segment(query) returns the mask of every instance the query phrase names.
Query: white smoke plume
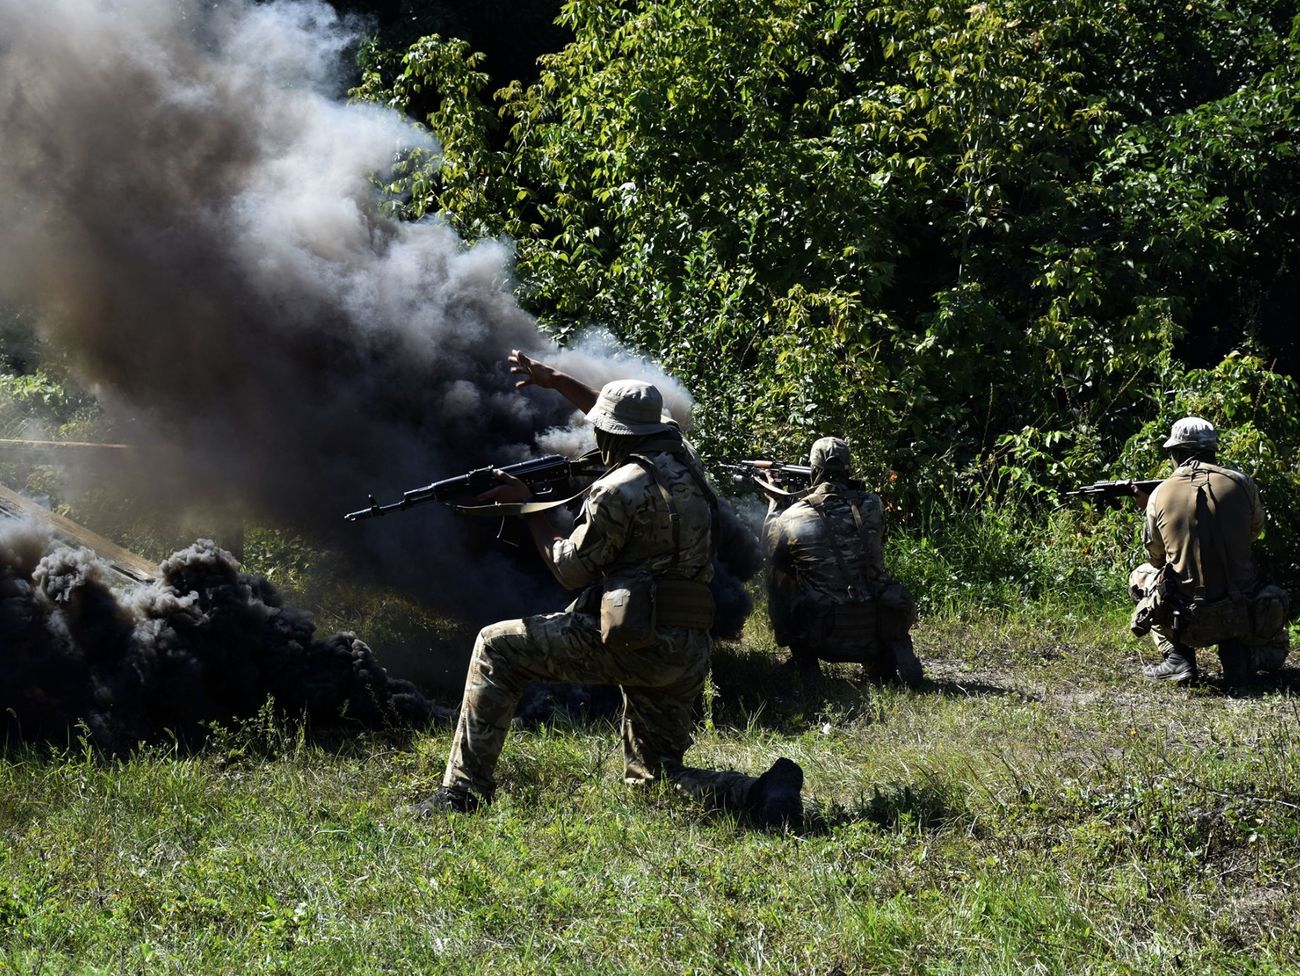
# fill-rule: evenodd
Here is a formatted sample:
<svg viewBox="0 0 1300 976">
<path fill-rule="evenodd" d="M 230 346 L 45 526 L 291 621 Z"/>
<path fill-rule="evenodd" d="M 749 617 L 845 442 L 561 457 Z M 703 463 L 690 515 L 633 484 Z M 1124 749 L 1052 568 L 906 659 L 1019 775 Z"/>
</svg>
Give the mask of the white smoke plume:
<svg viewBox="0 0 1300 976">
<path fill-rule="evenodd" d="M 345 102 L 344 57 L 355 33 L 320 0 L 40 0 L 0 0 L 0 303 L 28 310 L 115 417 L 115 438 L 137 444 L 134 482 L 119 487 L 143 505 L 171 510 L 225 507 L 310 531 L 345 552 L 356 568 L 409 587 L 437 604 L 487 619 L 556 605 L 529 552 L 515 558 L 437 505 L 349 526 L 341 519 L 372 491 L 389 501 L 402 489 L 555 446 L 580 447 L 587 435 L 554 393 L 515 391 L 503 358 L 514 347 L 551 359 L 558 355 L 509 291 L 508 248 L 492 241 L 468 247 L 441 222 L 403 223 L 385 216 L 372 178 L 408 147 L 436 149 L 431 139 L 389 109 Z M 609 335 L 596 333 L 555 360 L 560 367 L 595 385 L 631 375 L 658 382 L 675 417 L 686 425 L 691 400 L 680 385 L 645 361 L 621 353 Z M 731 579 L 732 604 L 743 620 L 744 591 Z"/>
<path fill-rule="evenodd" d="M 544 395 L 515 394 L 502 360 L 511 347 L 545 352 L 547 344 L 508 291 L 506 248 L 491 242 L 468 247 L 439 222 L 402 223 L 383 216 L 371 177 L 407 146 L 433 148 L 431 140 L 392 111 L 343 101 L 342 55 L 354 34 L 324 3 L 175 0 L 0 0 L 0 302 L 34 310 L 51 345 L 63 352 L 118 419 L 119 436 L 143 448 L 131 494 L 151 505 L 184 506 L 200 498 L 316 529 L 337 526 L 336 543 L 352 547 L 359 565 L 377 564 L 413 577 L 466 558 L 447 513 L 432 506 L 394 520 L 343 527 L 341 514 L 362 505 L 366 492 L 389 493 L 528 451 L 536 432 L 563 421 L 568 411 Z M 431 586 L 458 604 L 474 583 L 459 571 Z M 506 571 L 499 561 L 482 575 Z"/>
</svg>

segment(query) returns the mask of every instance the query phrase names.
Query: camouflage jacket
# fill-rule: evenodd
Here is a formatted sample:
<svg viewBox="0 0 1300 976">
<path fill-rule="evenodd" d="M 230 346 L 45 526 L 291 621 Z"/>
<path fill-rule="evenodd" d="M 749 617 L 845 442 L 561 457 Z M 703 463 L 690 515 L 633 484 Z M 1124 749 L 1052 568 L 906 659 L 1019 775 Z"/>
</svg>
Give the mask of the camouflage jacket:
<svg viewBox="0 0 1300 976">
<path fill-rule="evenodd" d="M 1153 566 L 1157 568 L 1172 563 L 1183 597 L 1214 601 L 1234 590 L 1249 594 L 1257 587 L 1258 579 L 1250 548 L 1264 527 L 1264 511 L 1258 490 L 1251 479 L 1239 471 L 1201 460 L 1179 466 L 1150 496 L 1145 515 L 1144 542 Z"/>
<path fill-rule="evenodd" d="M 886 580 L 882 544 L 883 505 L 878 495 L 846 488 L 832 483 L 823 483 L 802 500 L 770 518 L 764 530 L 769 566 L 768 589 L 770 613 L 779 644 L 784 642 L 797 603 L 814 603 L 828 608 L 846 603 L 870 599 Z M 860 530 L 851 506 L 856 506 L 862 524 Z M 865 586 L 866 593 L 855 592 Z"/>
<path fill-rule="evenodd" d="M 710 528 L 712 515 L 709 501 L 688 468 L 693 462 L 688 451 L 662 451 L 647 455 L 658 473 L 658 482 L 641 464 L 631 460 L 611 470 L 592 485 L 572 535 L 554 542 L 551 552 L 559 577 L 571 588 L 584 587 L 606 578 L 647 574 L 659 578 L 680 578 L 708 582 L 712 575 Z M 677 546 L 666 501 L 659 485 L 670 493 L 678 515 Z"/>
</svg>

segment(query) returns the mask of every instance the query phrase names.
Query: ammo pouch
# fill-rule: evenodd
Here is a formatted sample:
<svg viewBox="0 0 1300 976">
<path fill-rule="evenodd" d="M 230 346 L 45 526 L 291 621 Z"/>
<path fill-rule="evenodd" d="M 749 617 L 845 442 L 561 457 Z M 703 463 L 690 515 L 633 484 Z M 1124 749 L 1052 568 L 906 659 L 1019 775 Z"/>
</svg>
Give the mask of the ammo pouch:
<svg viewBox="0 0 1300 976">
<path fill-rule="evenodd" d="M 640 650 L 656 643 L 660 627 L 676 627 L 706 631 L 712 626 L 714 614 L 714 600 L 709 586 L 705 583 L 682 579 L 639 577 L 608 579 L 601 590 L 600 621 L 602 641 L 607 648 L 617 651 Z"/>
<path fill-rule="evenodd" d="M 656 641 L 654 586 L 653 577 L 608 578 L 602 586 L 599 615 L 602 642 L 607 648 L 617 651 L 643 649 Z"/>
<path fill-rule="evenodd" d="M 1275 584 L 1267 583 L 1258 590 L 1251 601 L 1252 632 L 1254 637 L 1262 639 L 1273 638 L 1285 629 L 1289 613 L 1289 593 Z"/>
<path fill-rule="evenodd" d="M 1234 595 L 1210 602 L 1194 600 L 1177 608 L 1173 614 L 1172 628 L 1177 641 L 1193 647 L 1203 647 L 1219 643 L 1224 640 L 1250 636 L 1253 631 L 1251 616 L 1251 599 L 1242 595 Z"/>
<path fill-rule="evenodd" d="M 882 644 L 906 638 L 918 618 L 916 603 L 912 595 L 903 584 L 895 580 L 888 580 L 876 594 L 876 633 Z"/>
</svg>

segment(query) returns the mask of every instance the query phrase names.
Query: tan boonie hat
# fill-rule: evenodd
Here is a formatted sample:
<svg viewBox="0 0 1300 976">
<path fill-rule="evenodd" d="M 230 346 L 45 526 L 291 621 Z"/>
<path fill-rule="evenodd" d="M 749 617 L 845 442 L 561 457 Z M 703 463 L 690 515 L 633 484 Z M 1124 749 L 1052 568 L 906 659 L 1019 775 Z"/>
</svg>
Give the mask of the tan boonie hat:
<svg viewBox="0 0 1300 976">
<path fill-rule="evenodd" d="M 664 418 L 662 395 L 656 387 L 648 383 L 634 380 L 616 380 L 608 383 L 601 389 L 596 404 L 587 415 L 588 420 L 598 429 L 612 434 L 642 436 L 671 431 L 672 427 Z"/>
<path fill-rule="evenodd" d="M 845 441 L 836 437 L 823 437 L 813 443 L 809 457 L 809 466 L 813 468 L 820 468 L 827 470 L 847 472 L 850 468 L 851 458 L 849 447 Z"/>
<path fill-rule="evenodd" d="M 1212 449 L 1217 446 L 1217 432 L 1210 422 L 1199 417 L 1187 416 L 1173 423 L 1170 436 L 1163 446 L 1167 449 L 1177 447 L 1196 447 Z"/>
</svg>

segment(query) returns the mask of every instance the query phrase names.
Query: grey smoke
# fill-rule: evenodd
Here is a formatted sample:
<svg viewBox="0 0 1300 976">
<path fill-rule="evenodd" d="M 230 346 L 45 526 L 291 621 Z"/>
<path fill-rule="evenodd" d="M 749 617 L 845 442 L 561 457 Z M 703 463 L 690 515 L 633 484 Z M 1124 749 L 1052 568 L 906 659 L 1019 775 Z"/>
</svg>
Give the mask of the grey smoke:
<svg viewBox="0 0 1300 976">
<path fill-rule="evenodd" d="M 351 565 L 413 588 L 429 600 L 487 618 L 555 605 L 530 559 L 503 554 L 477 526 L 467 527 L 436 504 L 359 525 L 344 525 L 341 513 L 361 507 L 368 491 L 390 499 L 403 489 L 534 451 L 538 432 L 571 427 L 568 406 L 549 393 L 516 393 L 502 360 L 510 348 L 555 352 L 509 292 L 508 246 L 492 241 L 468 247 L 440 221 L 399 222 L 385 215 L 371 178 L 409 147 L 437 151 L 433 141 L 390 110 L 343 101 L 342 56 L 356 36 L 324 3 L 178 0 L 0 0 L 0 302 L 35 311 L 51 345 L 65 354 L 115 418 L 115 438 L 140 445 L 120 488 L 145 506 L 230 508 L 307 529 L 348 554 Z M 563 354 L 560 363 L 591 382 L 649 370 L 648 364 L 618 357 L 607 339 Z M 648 375 L 662 383 L 675 412 L 686 412 L 690 397 L 665 375 Z"/>
<path fill-rule="evenodd" d="M 152 505 L 231 504 L 314 529 L 338 527 L 335 543 L 352 547 L 357 562 L 412 579 L 468 558 L 447 513 L 430 506 L 395 525 L 342 526 L 341 513 L 360 506 L 367 491 L 394 492 L 529 450 L 535 432 L 564 420 L 563 404 L 515 393 L 501 360 L 512 346 L 536 350 L 547 344 L 508 291 L 507 248 L 492 241 L 469 248 L 440 222 L 403 223 L 385 217 L 370 178 L 406 147 L 434 148 L 432 141 L 390 110 L 343 102 L 338 67 L 353 34 L 325 4 L 122 0 L 112 2 L 0 0 L 0 200 L 18 201 L 0 228 L 0 300 L 36 310 L 51 345 L 64 352 L 117 418 L 119 436 L 143 446 L 129 493 Z M 450 604 L 510 566 L 496 558 L 482 575 L 446 574 L 434 588 Z M 166 463 L 152 463 L 149 451 L 165 452 Z"/>
</svg>

